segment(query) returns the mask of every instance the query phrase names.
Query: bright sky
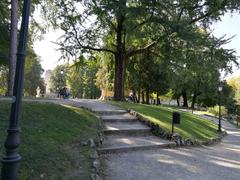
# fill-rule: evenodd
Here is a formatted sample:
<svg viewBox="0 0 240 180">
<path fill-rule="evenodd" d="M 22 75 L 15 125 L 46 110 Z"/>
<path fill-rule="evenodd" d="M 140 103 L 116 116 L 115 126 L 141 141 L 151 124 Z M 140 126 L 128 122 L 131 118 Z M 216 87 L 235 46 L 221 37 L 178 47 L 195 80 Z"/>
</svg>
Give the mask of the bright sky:
<svg viewBox="0 0 240 180">
<path fill-rule="evenodd" d="M 41 57 L 41 63 L 44 70 L 53 69 L 59 64 L 63 64 L 63 61 L 58 61 L 61 55 L 60 51 L 55 50 L 59 47 L 53 43 L 51 43 L 56 41 L 61 35 L 62 34 L 60 30 L 49 30 L 49 32 L 48 33 L 44 35 L 44 39 L 40 41 L 36 41 L 34 44 L 34 49 L 37 54 Z M 220 37 L 226 34 L 228 38 L 234 35 L 237 37 L 234 37 L 230 43 L 225 46 L 227 48 L 237 49 L 237 55 L 240 56 L 240 30 L 239 32 L 240 26 L 240 14 L 234 14 L 232 17 L 230 14 L 226 14 L 222 19 L 222 21 L 217 22 L 212 25 L 212 29 L 214 29 L 213 33 L 216 37 Z M 229 78 L 229 76 L 233 76 L 240 75 L 240 70 L 235 67 L 234 66 L 234 71 L 232 75 L 228 75 Z M 240 64 L 240 60 L 239 58 L 239 62 Z"/>
<path fill-rule="evenodd" d="M 231 49 L 235 49 L 237 53 L 237 56 L 240 56 L 240 14 L 236 14 L 236 13 L 232 15 L 228 14 L 226 14 L 223 18 L 222 16 L 222 21 L 218 21 L 217 23 L 213 24 L 212 28 L 214 29 L 213 33 L 216 37 L 220 37 L 226 34 L 226 38 L 228 38 L 235 35 L 235 36 L 230 43 L 226 44 L 224 47 Z M 229 75 L 228 76 L 228 77 L 233 76 L 239 76 L 240 74 L 240 69 L 239 69 L 236 67 L 234 67 L 233 70 L 233 74 Z M 238 61 L 240 65 L 240 58 L 238 58 Z"/>
<path fill-rule="evenodd" d="M 35 42 L 34 43 L 34 49 L 36 53 L 40 56 L 42 66 L 45 71 L 49 69 L 54 69 L 58 64 L 62 64 L 63 62 L 64 61 L 59 61 L 59 59 L 61 56 L 61 52 L 56 50 L 59 48 L 56 44 L 52 43 L 57 41 L 57 39 L 62 35 L 61 30 L 49 30 L 49 32 L 44 35 L 43 40 L 39 40 Z"/>
</svg>

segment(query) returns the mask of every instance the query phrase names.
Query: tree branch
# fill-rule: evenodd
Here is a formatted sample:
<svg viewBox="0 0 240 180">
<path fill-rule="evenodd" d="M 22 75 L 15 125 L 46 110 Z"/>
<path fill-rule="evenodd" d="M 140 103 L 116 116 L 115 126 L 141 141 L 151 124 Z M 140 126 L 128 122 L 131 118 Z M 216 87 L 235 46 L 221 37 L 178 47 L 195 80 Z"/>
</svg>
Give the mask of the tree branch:
<svg viewBox="0 0 240 180">
<path fill-rule="evenodd" d="M 134 50 L 130 50 L 130 51 L 126 53 L 126 55 L 128 58 L 133 56 L 137 54 L 140 54 L 146 51 L 147 50 L 148 50 L 156 45 L 160 40 L 165 38 L 166 37 L 167 37 L 173 33 L 167 34 L 169 33 L 167 33 L 163 35 L 157 39 L 157 40 L 150 43 L 144 47 L 143 48 L 139 48 Z"/>
<path fill-rule="evenodd" d="M 103 51 L 108 52 L 114 54 L 115 54 L 115 52 L 109 49 L 105 48 L 96 48 L 94 47 L 81 45 L 79 44 L 81 48 L 89 50 L 98 51 L 99 52 Z"/>
<path fill-rule="evenodd" d="M 132 50 L 126 53 L 126 55 L 128 58 L 133 56 L 137 54 L 140 54 L 149 49 L 156 45 L 158 41 L 153 41 L 155 42 L 152 42 L 146 46 L 142 48 L 137 48 L 139 49 Z"/>
<path fill-rule="evenodd" d="M 131 27 L 130 32 L 134 31 L 134 30 L 143 25 L 149 22 L 149 21 L 153 16 L 152 14 L 149 18 L 142 22 L 136 25 L 132 28 Z"/>
<path fill-rule="evenodd" d="M 75 36 L 75 40 L 76 39 L 79 46 L 80 47 L 84 49 L 96 51 L 101 52 L 102 51 L 109 52 L 113 54 L 115 54 L 115 52 L 109 49 L 105 48 L 98 48 L 90 46 L 86 46 L 82 45 L 78 37 L 78 34 L 74 24 L 71 22 L 69 23 L 71 24 L 73 29 L 75 33 L 74 32 Z"/>
<path fill-rule="evenodd" d="M 215 13 L 219 11 L 220 9 L 221 8 L 216 8 L 211 11 L 209 10 L 208 12 L 201 16 L 191 20 L 190 23 L 191 24 L 192 24 L 209 16 L 210 16 Z M 227 1 L 223 1 L 219 7 L 225 7 L 227 5 Z M 197 6 L 202 8 L 205 6 L 209 5 L 210 4 L 206 2 L 207 3 L 205 3 L 200 6 Z"/>
<path fill-rule="evenodd" d="M 192 19 L 189 23 L 190 24 L 192 24 L 207 17 L 214 13 L 215 12 L 207 12 L 207 13 L 197 18 Z"/>
</svg>

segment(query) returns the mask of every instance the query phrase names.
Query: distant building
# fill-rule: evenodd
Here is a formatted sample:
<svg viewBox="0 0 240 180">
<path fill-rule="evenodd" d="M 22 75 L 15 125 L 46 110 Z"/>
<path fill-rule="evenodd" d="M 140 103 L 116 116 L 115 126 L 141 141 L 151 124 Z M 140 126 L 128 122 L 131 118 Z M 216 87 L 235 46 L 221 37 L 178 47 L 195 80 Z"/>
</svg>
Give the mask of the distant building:
<svg viewBox="0 0 240 180">
<path fill-rule="evenodd" d="M 52 70 L 47 70 L 45 73 L 44 80 L 45 82 L 46 92 L 45 96 L 48 97 L 55 97 L 58 95 L 54 92 L 52 92 L 51 87 L 51 78 Z"/>
</svg>

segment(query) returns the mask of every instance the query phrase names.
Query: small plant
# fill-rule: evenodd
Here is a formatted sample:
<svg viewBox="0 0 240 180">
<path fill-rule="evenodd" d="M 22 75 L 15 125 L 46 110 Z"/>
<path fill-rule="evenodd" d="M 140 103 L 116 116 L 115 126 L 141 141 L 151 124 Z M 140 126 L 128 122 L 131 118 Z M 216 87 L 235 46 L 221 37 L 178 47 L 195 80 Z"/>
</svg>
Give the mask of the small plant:
<svg viewBox="0 0 240 180">
<path fill-rule="evenodd" d="M 208 112 L 214 114 L 214 116 L 219 116 L 219 106 L 218 105 L 213 107 L 208 108 Z M 227 109 L 223 106 L 221 106 L 221 115 L 223 116 L 227 115 Z"/>
</svg>

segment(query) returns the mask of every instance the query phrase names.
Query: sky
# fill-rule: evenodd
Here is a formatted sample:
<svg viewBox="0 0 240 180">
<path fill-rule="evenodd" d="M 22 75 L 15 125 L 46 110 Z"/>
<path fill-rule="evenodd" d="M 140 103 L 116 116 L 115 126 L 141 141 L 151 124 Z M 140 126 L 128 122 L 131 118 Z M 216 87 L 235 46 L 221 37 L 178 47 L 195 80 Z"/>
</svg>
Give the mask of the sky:
<svg viewBox="0 0 240 180">
<path fill-rule="evenodd" d="M 214 31 L 213 32 L 214 36 L 219 37 L 226 35 L 226 38 L 230 38 L 232 36 L 236 36 L 231 40 L 232 41 L 224 46 L 226 48 L 232 49 L 235 49 L 237 53 L 237 54 L 235 55 L 240 56 L 240 14 L 236 14 L 230 15 L 231 14 L 227 14 L 222 17 L 222 21 L 218 21 L 218 22 L 213 24 L 211 27 Z M 226 78 L 232 77 L 233 76 L 240 76 L 240 69 L 235 66 L 233 68 L 233 74 L 227 76 Z M 240 58 L 238 58 L 238 62 L 240 65 Z"/>
<path fill-rule="evenodd" d="M 56 42 L 59 37 L 60 37 L 62 33 L 61 30 L 55 30 L 51 29 L 43 36 L 43 40 L 38 40 L 35 42 L 33 47 L 38 56 L 40 56 L 42 66 L 45 71 L 51 69 L 53 69 L 58 65 L 63 63 L 63 61 L 59 61 L 59 59 L 61 56 L 61 55 L 60 51 L 56 51 L 59 47 L 55 44 L 52 42 Z"/>
<path fill-rule="evenodd" d="M 62 64 L 64 62 L 59 60 L 61 53 L 57 50 L 58 46 L 51 42 L 55 42 L 62 34 L 61 30 L 55 30 L 51 29 L 43 36 L 43 40 L 39 40 L 34 43 L 34 49 L 36 53 L 40 56 L 42 66 L 45 71 L 49 69 L 54 69 L 58 64 Z M 236 14 L 230 15 L 231 14 L 226 14 L 222 17 L 222 21 L 219 21 L 211 26 L 212 27 L 214 36 L 219 37 L 226 35 L 226 37 L 230 37 L 235 35 L 235 36 L 229 44 L 225 45 L 226 48 L 236 49 L 238 57 L 239 56 L 240 56 L 240 14 Z M 234 66 L 233 70 L 233 74 L 227 76 L 226 78 L 227 78 L 240 75 L 240 69 Z M 238 60 L 240 64 L 240 58 Z M 38 14 L 35 15 L 38 16 Z"/>
</svg>

